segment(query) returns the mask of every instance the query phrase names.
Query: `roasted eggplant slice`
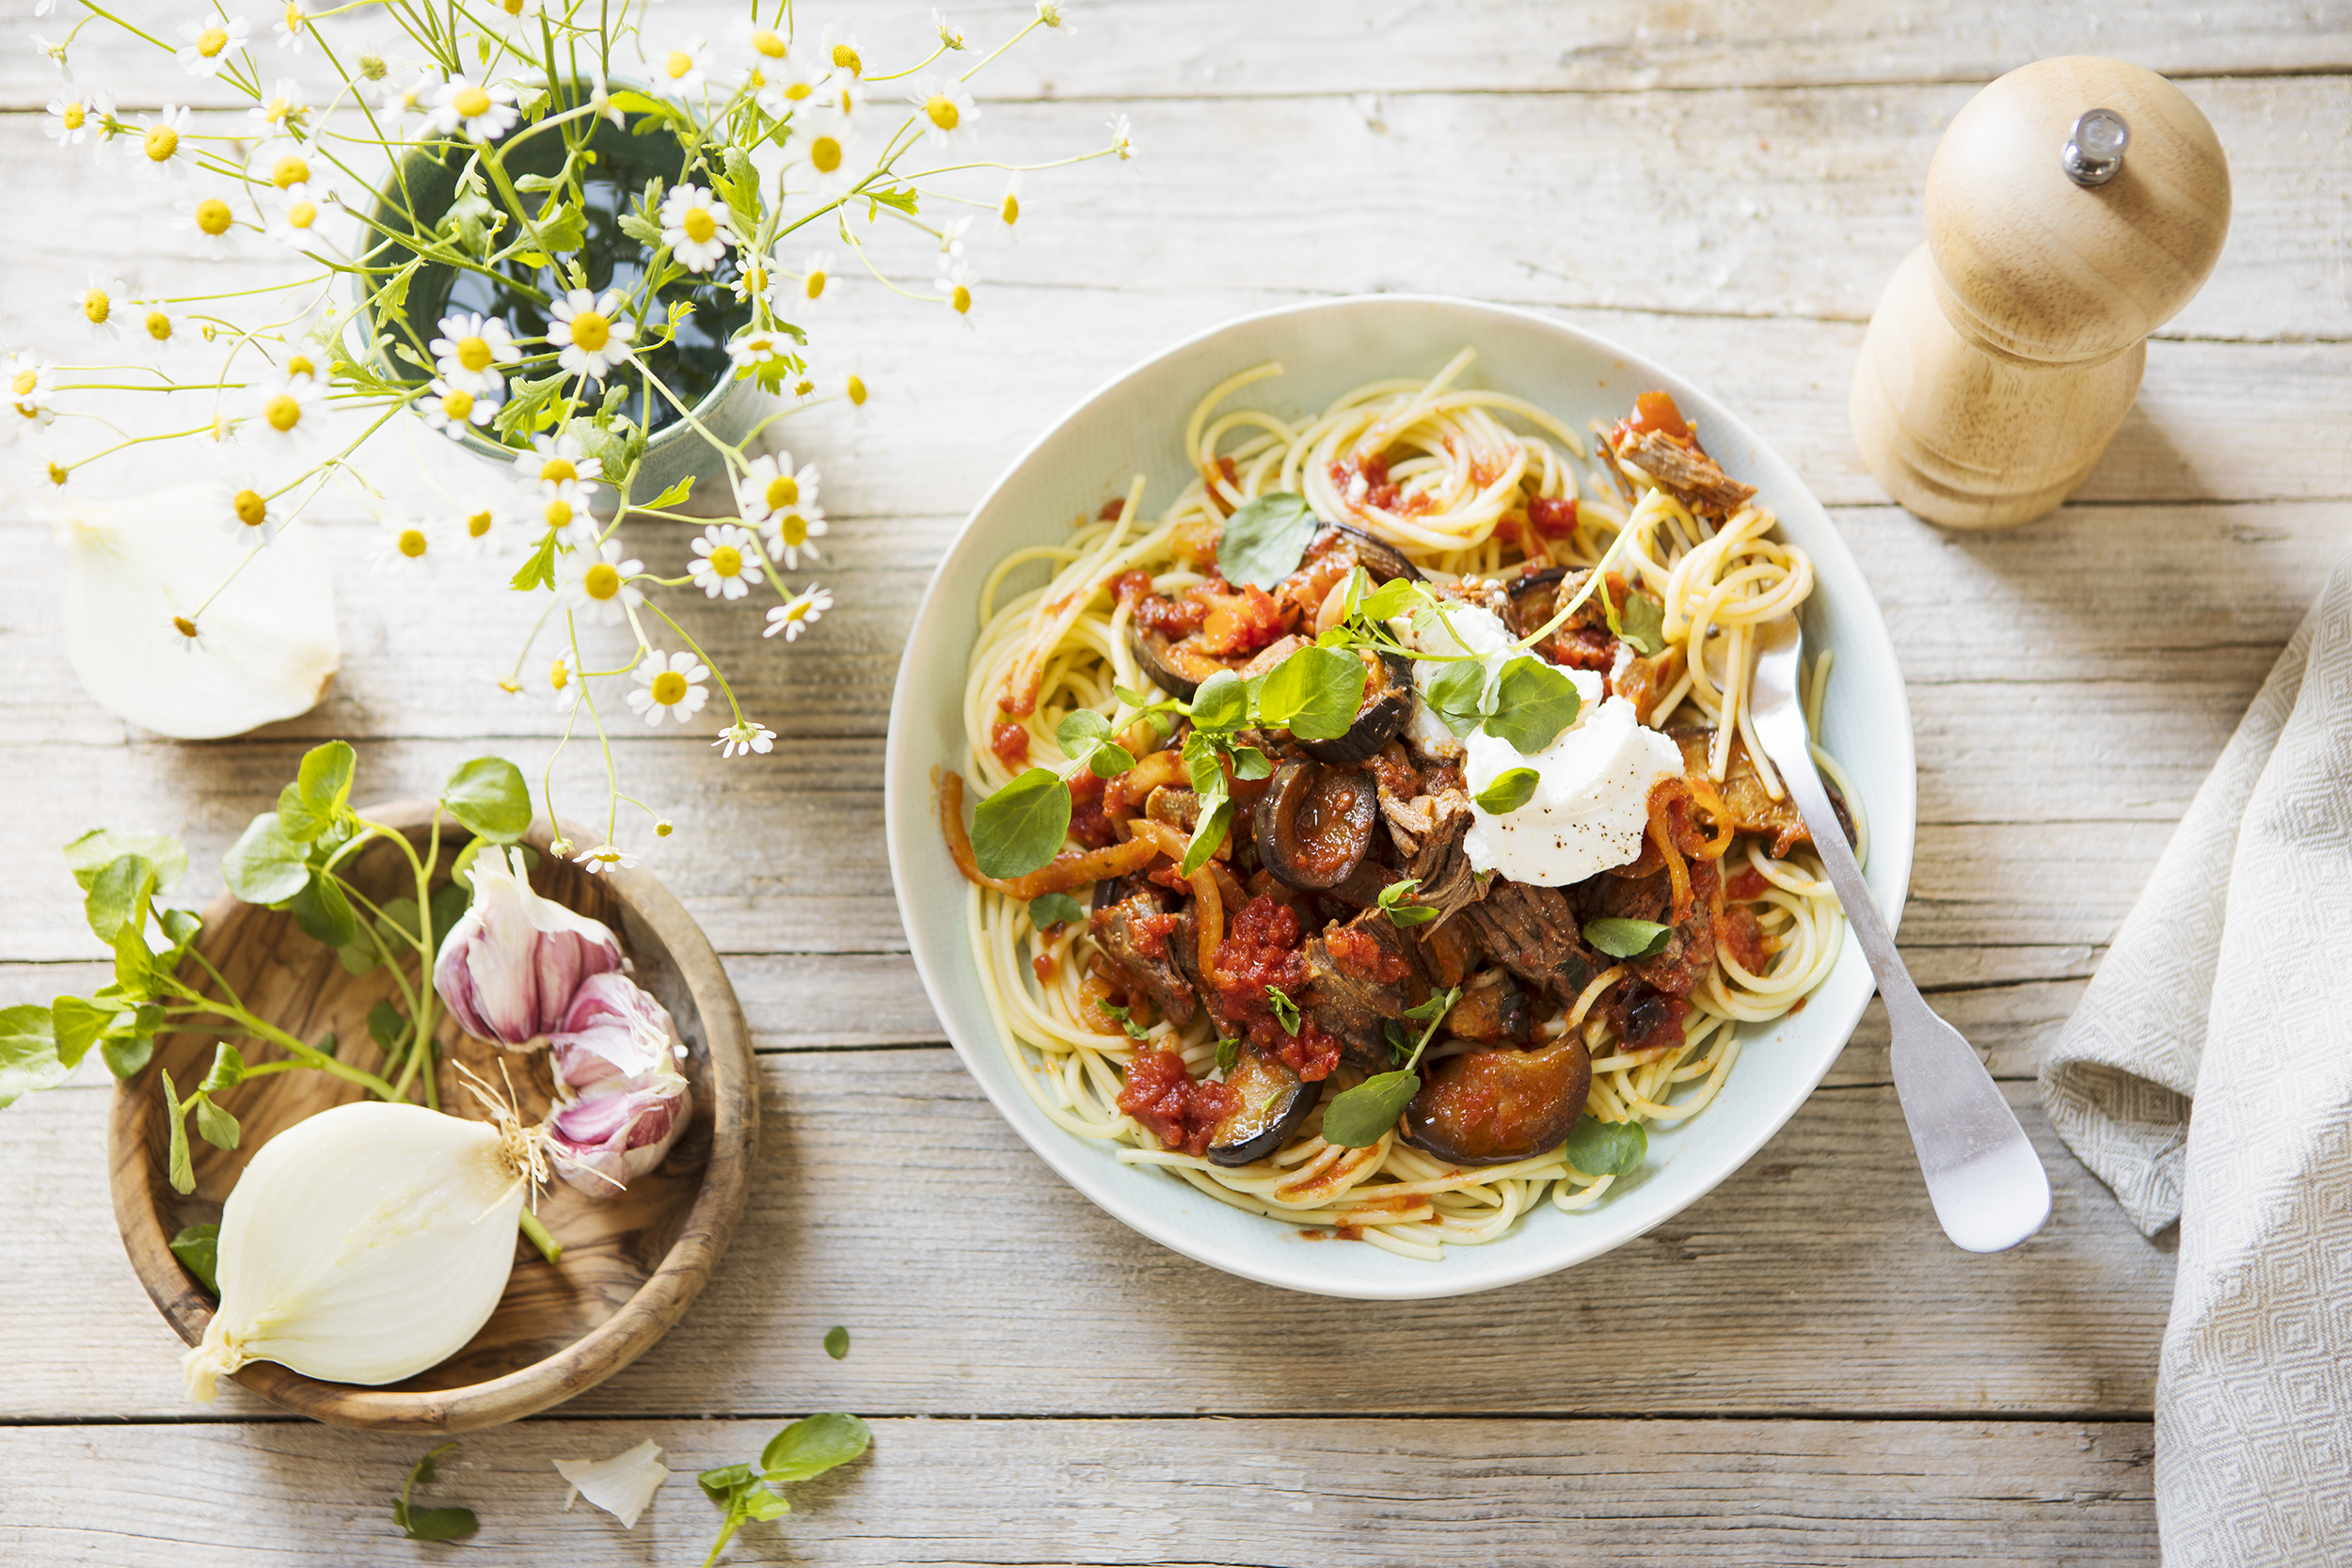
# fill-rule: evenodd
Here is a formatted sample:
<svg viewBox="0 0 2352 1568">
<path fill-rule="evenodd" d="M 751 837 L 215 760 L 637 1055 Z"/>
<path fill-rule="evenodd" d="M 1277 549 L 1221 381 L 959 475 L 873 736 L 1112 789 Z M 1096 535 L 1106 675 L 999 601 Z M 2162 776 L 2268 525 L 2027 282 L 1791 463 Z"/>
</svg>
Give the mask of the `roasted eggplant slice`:
<svg viewBox="0 0 2352 1568">
<path fill-rule="evenodd" d="M 1141 627 L 1131 622 L 1128 628 L 1129 644 L 1145 675 L 1171 696 L 1189 701 L 1201 682 L 1219 672 L 1233 667 L 1158 631 Z"/>
<path fill-rule="evenodd" d="M 1361 565 L 1375 585 L 1401 578 L 1417 581 L 1423 580 L 1423 575 L 1405 555 L 1392 545 L 1361 529 L 1344 523 L 1328 525 L 1309 546 L 1305 560 L 1315 562 L 1335 550 L 1350 552 L 1353 564 Z"/>
<path fill-rule="evenodd" d="M 1482 1043 L 1527 1040 L 1532 1025 L 1532 1014 L 1521 984 L 1507 972 L 1498 969 L 1483 973 L 1468 987 L 1444 1020 L 1444 1032 L 1452 1037 Z"/>
<path fill-rule="evenodd" d="M 1499 1164 L 1524 1159 L 1561 1146 L 1585 1108 L 1591 1082 L 1591 1059 L 1581 1038 L 1572 1033 L 1555 1044 L 1534 1051 L 1502 1045 L 1444 1058 L 1426 1072 L 1424 1084 L 1402 1117 L 1406 1142 L 1457 1166 Z"/>
<path fill-rule="evenodd" d="M 1557 587 L 1566 575 L 1566 568 L 1555 565 L 1527 572 L 1505 584 L 1510 607 L 1505 619 L 1514 639 L 1529 636 L 1549 622 L 1557 610 Z"/>
<path fill-rule="evenodd" d="M 1305 761 L 1283 764 L 1258 802 L 1253 820 L 1254 840 L 1265 868 L 1278 879 L 1295 890 L 1315 891 L 1337 886 L 1356 869 L 1369 847 L 1377 811 L 1374 781 L 1364 769 Z"/>
<path fill-rule="evenodd" d="M 1414 696 L 1410 662 L 1400 656 L 1359 649 L 1359 656 L 1368 667 L 1364 695 L 1348 732 L 1339 737 L 1319 740 L 1298 739 L 1300 749 L 1322 763 L 1349 764 L 1366 761 L 1403 733 L 1410 719 Z"/>
<path fill-rule="evenodd" d="M 1235 1167 L 1267 1158 L 1294 1137 L 1314 1111 L 1320 1098 L 1322 1085 L 1305 1083 L 1284 1064 L 1245 1042 L 1225 1082 L 1233 1094 L 1232 1105 L 1213 1130 L 1205 1157 L 1214 1164 Z"/>
</svg>

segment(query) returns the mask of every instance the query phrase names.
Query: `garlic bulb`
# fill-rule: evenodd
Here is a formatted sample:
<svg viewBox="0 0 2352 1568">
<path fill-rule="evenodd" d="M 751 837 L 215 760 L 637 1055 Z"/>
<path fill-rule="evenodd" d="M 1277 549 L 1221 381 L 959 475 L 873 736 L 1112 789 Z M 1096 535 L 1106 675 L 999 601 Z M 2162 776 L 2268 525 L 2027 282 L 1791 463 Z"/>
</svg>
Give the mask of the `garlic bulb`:
<svg viewBox="0 0 2352 1568">
<path fill-rule="evenodd" d="M 453 1015 L 467 1034 L 516 1050 L 529 1047 L 561 1025 L 584 978 L 621 967 L 619 943 L 608 927 L 532 892 L 519 850 L 486 847 L 472 863 L 473 899 L 469 910 L 450 929 L 437 956 L 433 983 Z"/>
<path fill-rule="evenodd" d="M 612 1195 L 659 1164 L 684 1127 L 691 1109 L 691 1090 L 685 1077 L 666 1069 L 644 1079 L 600 1090 L 558 1109 L 548 1123 L 549 1148 L 556 1171 L 573 1187 L 593 1196 Z"/>
<path fill-rule="evenodd" d="M 573 1091 L 593 1092 L 596 1086 L 672 1069 L 674 1056 L 683 1055 L 683 1048 L 674 1043 L 670 1017 L 660 1003 L 618 972 L 606 972 L 583 980 L 558 1029 L 548 1037 L 557 1081 Z"/>
<path fill-rule="evenodd" d="M 603 1460 L 559 1460 L 552 1463 L 573 1490 L 573 1497 L 585 1497 L 594 1506 L 616 1517 L 625 1528 L 632 1528 L 653 1496 L 672 1473 L 661 1462 L 662 1449 L 650 1438 L 627 1452 Z M 568 1512 L 572 1499 L 567 1497 L 565 1508 Z"/>
<path fill-rule="evenodd" d="M 204 604 L 252 547 L 208 515 L 230 515 L 220 485 L 196 482 L 120 501 L 68 500 L 53 513 L 67 560 L 63 620 L 66 648 L 75 673 L 96 702 L 119 717 L 162 735 L 193 740 L 231 736 L 306 712 L 322 699 L 341 662 L 331 580 L 304 530 L 284 532 L 262 550 L 209 605 Z M 199 635 L 192 641 L 174 622 L 189 616 Z"/>
<path fill-rule="evenodd" d="M 201 1402 L 215 1398 L 217 1379 L 252 1360 L 271 1360 L 310 1376 L 368 1386 L 398 1382 L 453 1356 L 473 1338 L 497 1307 L 508 1280 L 533 1157 L 528 1135 L 515 1127 L 464 1119 L 406 1103 L 362 1101 L 329 1108 L 272 1137 L 250 1160 L 225 1205 L 217 1244 L 220 1305 L 199 1345 L 183 1359 L 188 1393 Z"/>
</svg>

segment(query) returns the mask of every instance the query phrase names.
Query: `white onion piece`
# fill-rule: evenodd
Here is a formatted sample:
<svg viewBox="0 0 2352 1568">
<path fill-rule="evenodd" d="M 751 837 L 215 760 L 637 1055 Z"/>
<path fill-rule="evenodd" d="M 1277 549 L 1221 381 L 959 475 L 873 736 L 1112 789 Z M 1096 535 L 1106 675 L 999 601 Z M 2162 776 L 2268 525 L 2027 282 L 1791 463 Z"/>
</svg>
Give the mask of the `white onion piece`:
<svg viewBox="0 0 2352 1568">
<path fill-rule="evenodd" d="M 558 1460 L 553 1465 L 578 1496 L 618 1519 L 625 1528 L 632 1528 L 655 1493 L 672 1473 L 661 1462 L 662 1449 L 649 1439 L 630 1450 L 605 1460 Z"/>
</svg>

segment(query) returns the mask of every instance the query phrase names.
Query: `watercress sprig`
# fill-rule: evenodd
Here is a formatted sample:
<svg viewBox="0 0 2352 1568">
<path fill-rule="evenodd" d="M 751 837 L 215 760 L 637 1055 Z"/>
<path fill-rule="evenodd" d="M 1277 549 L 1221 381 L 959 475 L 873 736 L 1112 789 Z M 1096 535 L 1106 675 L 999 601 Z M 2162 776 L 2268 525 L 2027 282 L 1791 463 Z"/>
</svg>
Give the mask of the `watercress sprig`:
<svg viewBox="0 0 2352 1568">
<path fill-rule="evenodd" d="M 701 1472 L 696 1480 L 707 1497 L 725 1507 L 722 1527 L 705 1560 L 704 1568 L 716 1563 L 724 1547 L 747 1520 L 771 1521 L 791 1511 L 789 1503 L 775 1488 L 818 1476 L 858 1457 L 871 1446 L 870 1427 L 857 1416 L 842 1413 L 825 1413 L 805 1418 L 784 1428 L 765 1448 L 756 1465 L 741 1463 Z M 843 1354 L 847 1352 L 847 1331 L 835 1329 L 843 1338 Z"/>
<path fill-rule="evenodd" d="M 1327 1143 L 1346 1148 L 1367 1148 L 1375 1144 L 1393 1127 L 1422 1085 L 1414 1069 L 1462 991 L 1455 986 L 1402 1013 L 1404 1018 L 1425 1024 L 1419 1039 L 1401 1068 L 1367 1078 L 1364 1082 L 1334 1097 L 1325 1110 L 1322 1135 Z"/>
</svg>

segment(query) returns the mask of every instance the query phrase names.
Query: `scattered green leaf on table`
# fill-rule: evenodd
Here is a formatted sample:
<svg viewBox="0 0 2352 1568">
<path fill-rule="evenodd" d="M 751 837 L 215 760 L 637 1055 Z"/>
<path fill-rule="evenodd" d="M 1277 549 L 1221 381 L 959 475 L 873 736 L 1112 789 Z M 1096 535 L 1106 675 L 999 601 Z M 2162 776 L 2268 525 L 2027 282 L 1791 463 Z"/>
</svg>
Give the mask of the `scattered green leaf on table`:
<svg viewBox="0 0 2352 1568">
<path fill-rule="evenodd" d="M 453 1541 L 473 1536 L 479 1529 L 478 1516 L 471 1510 L 461 1507 L 427 1508 L 411 1503 L 411 1494 L 416 1487 L 433 1483 L 436 1479 L 436 1458 L 457 1445 L 449 1442 L 428 1451 L 411 1470 L 393 1505 L 393 1519 L 407 1539 L 429 1541 Z"/>
<path fill-rule="evenodd" d="M 824 1338 L 823 1348 L 830 1357 L 837 1361 L 845 1357 L 850 1348 L 850 1337 L 846 1327 L 837 1325 L 828 1330 Z"/>
</svg>

